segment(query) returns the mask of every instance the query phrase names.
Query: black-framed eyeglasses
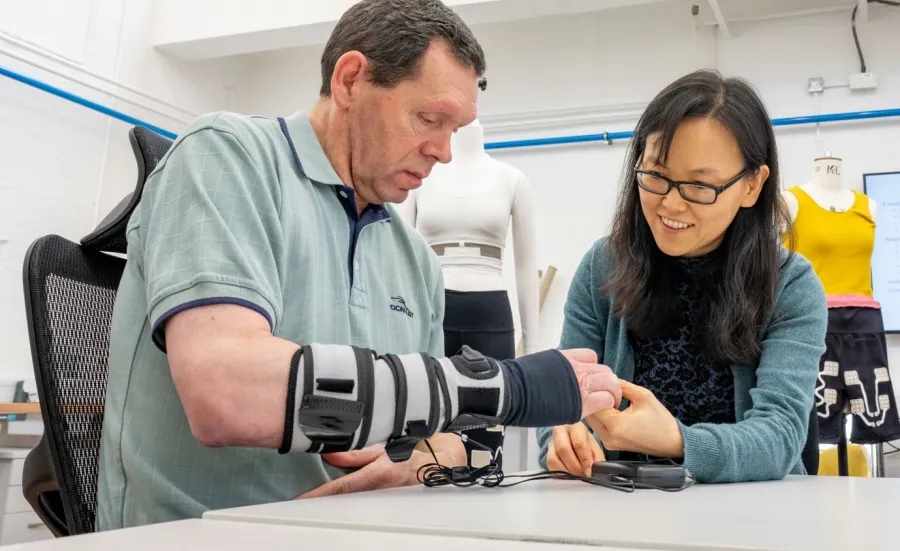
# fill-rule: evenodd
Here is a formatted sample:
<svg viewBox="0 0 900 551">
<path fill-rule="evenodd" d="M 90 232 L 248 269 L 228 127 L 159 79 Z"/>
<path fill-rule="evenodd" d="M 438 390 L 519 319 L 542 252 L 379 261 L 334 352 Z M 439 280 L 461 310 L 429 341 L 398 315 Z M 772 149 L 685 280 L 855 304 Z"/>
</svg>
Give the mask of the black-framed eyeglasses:
<svg viewBox="0 0 900 551">
<path fill-rule="evenodd" d="M 656 172 L 640 170 L 635 170 L 638 185 L 648 192 L 659 195 L 667 195 L 672 187 L 676 188 L 683 199 L 687 201 L 699 204 L 713 204 L 721 193 L 738 182 L 752 170 L 748 167 L 728 182 L 720 186 L 716 186 L 699 182 L 692 182 L 674 181 Z"/>
</svg>

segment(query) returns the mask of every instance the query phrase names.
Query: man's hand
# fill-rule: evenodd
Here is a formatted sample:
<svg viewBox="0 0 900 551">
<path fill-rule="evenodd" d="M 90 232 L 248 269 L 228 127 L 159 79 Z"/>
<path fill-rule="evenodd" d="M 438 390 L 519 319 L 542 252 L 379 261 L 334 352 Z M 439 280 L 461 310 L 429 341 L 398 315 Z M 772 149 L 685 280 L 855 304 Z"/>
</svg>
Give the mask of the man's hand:
<svg viewBox="0 0 900 551">
<path fill-rule="evenodd" d="M 408 461 L 397 463 L 392 462 L 385 452 L 383 446 L 372 446 L 362 450 L 322 455 L 323 460 L 338 468 L 359 468 L 359 470 L 331 481 L 299 497 L 301 499 L 338 495 L 381 489 L 408 486 L 418 484 L 418 472 L 421 467 L 434 462 L 434 458 L 422 441 L 413 452 Z M 440 464 L 445 467 L 466 465 L 466 455 L 465 448 L 458 436 L 451 434 L 436 434 L 428 439 Z"/>
<path fill-rule="evenodd" d="M 583 409 L 582 419 L 598 411 L 617 408 L 622 400 L 622 390 L 619 380 L 609 367 L 598 363 L 597 353 L 589 349 L 573 349 L 560 351 L 567 359 L 575 372 L 581 392 Z"/>
<path fill-rule="evenodd" d="M 571 425 L 566 425 L 553 427 L 552 433 L 553 437 L 548 447 L 547 456 L 547 466 L 550 471 L 563 471 L 578 476 L 592 477 L 592 463 L 606 460 L 601 447 L 582 422 Z"/>
<path fill-rule="evenodd" d="M 622 381 L 623 396 L 631 402 L 628 408 L 623 411 L 613 410 L 600 411 L 586 418 L 587 422 L 598 436 L 608 450 L 639 452 L 657 457 L 680 458 L 684 456 L 684 443 L 680 428 L 675 418 L 658 400 L 651 391 L 643 387 Z"/>
</svg>

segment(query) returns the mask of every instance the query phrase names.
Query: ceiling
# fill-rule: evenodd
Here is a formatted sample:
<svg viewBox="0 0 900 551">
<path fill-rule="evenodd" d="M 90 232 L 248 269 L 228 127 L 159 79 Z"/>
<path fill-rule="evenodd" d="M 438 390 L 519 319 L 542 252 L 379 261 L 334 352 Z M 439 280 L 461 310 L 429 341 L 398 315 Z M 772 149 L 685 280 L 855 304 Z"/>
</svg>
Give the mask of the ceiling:
<svg viewBox="0 0 900 551">
<path fill-rule="evenodd" d="M 856 2 L 852 0 L 716 0 L 728 22 L 736 22 L 777 17 L 792 14 L 823 12 L 845 9 L 849 12 Z M 712 24 L 716 22 L 709 0 L 677 0 L 687 4 L 697 4 L 700 8 L 699 17 L 706 23 Z"/>
<path fill-rule="evenodd" d="M 170 28 L 160 28 L 155 47 L 178 57 L 195 60 L 261 52 L 324 43 L 334 26 L 342 9 L 333 9 L 323 18 L 311 18 L 306 11 L 293 9 L 288 0 L 256 0 L 261 13 L 270 14 L 251 23 L 246 15 L 246 5 L 243 1 L 199 0 L 160 0 L 167 10 L 166 17 L 158 20 L 170 22 L 177 19 L 178 12 L 183 12 L 181 19 L 190 23 L 173 34 Z M 719 22 L 713 7 L 717 7 L 728 23 L 847 9 L 848 13 L 858 0 L 445 0 L 471 25 L 620 9 L 655 3 L 676 3 L 688 7 L 695 3 L 699 8 L 698 18 L 706 24 L 713 25 Z M 212 2 L 219 15 L 215 19 L 192 17 L 192 4 L 203 5 Z M 344 4 L 352 4 L 354 0 L 341 0 Z"/>
</svg>

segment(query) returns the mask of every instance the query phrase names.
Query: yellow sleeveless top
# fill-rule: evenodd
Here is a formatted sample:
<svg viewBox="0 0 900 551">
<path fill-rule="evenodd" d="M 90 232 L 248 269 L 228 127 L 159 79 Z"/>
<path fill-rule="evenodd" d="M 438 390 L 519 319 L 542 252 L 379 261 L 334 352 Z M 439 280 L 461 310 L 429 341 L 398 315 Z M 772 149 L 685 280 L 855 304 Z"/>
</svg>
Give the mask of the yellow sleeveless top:
<svg viewBox="0 0 900 551">
<path fill-rule="evenodd" d="M 869 210 L 869 198 L 863 194 L 853 191 L 855 199 L 850 209 L 843 212 L 834 212 L 821 207 L 800 187 L 795 186 L 789 189 L 797 198 L 799 206 L 793 226 L 795 231 L 795 250 L 809 260 L 822 283 L 827 295 L 851 294 L 872 297 L 871 260 L 875 237 L 875 222 Z M 785 236 L 785 246 L 789 245 Z"/>
</svg>

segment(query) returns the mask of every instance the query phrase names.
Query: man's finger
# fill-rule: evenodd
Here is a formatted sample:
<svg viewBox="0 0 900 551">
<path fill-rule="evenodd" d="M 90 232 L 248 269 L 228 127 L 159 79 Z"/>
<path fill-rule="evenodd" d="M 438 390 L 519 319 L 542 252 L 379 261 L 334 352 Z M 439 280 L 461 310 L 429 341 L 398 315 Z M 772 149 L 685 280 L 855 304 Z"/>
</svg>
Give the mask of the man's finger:
<svg viewBox="0 0 900 551">
<path fill-rule="evenodd" d="M 383 446 L 372 446 L 359 450 L 329 454 L 323 454 L 322 459 L 331 465 L 338 468 L 354 468 L 363 467 L 371 463 L 385 453 Z"/>
<path fill-rule="evenodd" d="M 378 488 L 377 479 L 370 474 L 365 468 L 361 470 L 331 481 L 305 494 L 301 495 L 298 499 L 307 499 L 361 492 L 373 490 Z"/>
<path fill-rule="evenodd" d="M 579 378 L 582 395 L 586 398 L 593 392 L 606 391 L 613 397 L 614 403 L 613 407 L 618 407 L 621 401 L 623 395 L 622 382 L 607 366 L 597 365 L 589 366 L 584 370 Z"/>
<path fill-rule="evenodd" d="M 573 349 L 561 351 L 571 363 L 573 361 L 591 364 L 598 364 L 598 357 L 596 352 L 590 349 L 582 348 L 580 349 Z"/>
<path fill-rule="evenodd" d="M 583 405 L 582 418 L 586 417 L 603 410 L 614 409 L 616 404 L 614 395 L 606 391 L 596 391 L 588 394 L 583 401 Z"/>
</svg>

